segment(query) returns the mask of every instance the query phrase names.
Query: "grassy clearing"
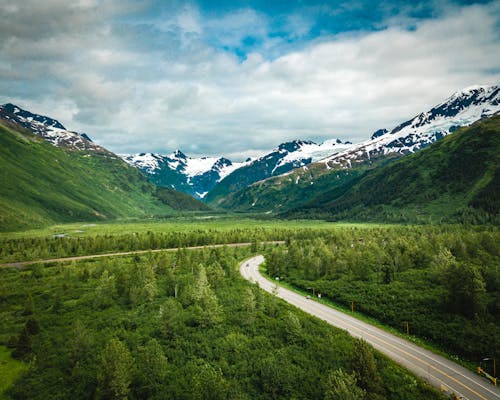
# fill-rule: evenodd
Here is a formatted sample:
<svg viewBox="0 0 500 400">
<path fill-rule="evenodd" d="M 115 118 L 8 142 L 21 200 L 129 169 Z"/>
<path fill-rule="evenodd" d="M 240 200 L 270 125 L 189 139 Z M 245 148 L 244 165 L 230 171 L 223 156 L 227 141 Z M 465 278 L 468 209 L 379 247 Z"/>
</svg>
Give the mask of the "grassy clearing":
<svg viewBox="0 0 500 400">
<path fill-rule="evenodd" d="M 209 230 L 213 229 L 220 230 L 261 228 L 266 229 L 283 228 L 287 229 L 300 228 L 313 228 L 334 229 L 350 227 L 356 227 L 361 228 L 366 227 L 385 226 L 381 224 L 333 223 L 320 220 L 270 220 L 256 219 L 249 217 L 235 217 L 207 213 L 209 214 L 164 220 L 122 220 L 114 222 L 83 222 L 51 225 L 47 227 L 28 230 L 8 232 L 0 232 L 0 238 L 18 238 L 41 237 L 63 234 L 75 237 L 150 232 L 164 232 L 173 231 L 186 232 L 196 230 Z"/>
<path fill-rule="evenodd" d="M 0 346 L 0 400 L 5 399 L 4 394 L 5 390 L 15 382 L 27 368 L 26 364 L 17 360 L 13 359 L 11 356 L 11 351 L 4 346 Z"/>
</svg>

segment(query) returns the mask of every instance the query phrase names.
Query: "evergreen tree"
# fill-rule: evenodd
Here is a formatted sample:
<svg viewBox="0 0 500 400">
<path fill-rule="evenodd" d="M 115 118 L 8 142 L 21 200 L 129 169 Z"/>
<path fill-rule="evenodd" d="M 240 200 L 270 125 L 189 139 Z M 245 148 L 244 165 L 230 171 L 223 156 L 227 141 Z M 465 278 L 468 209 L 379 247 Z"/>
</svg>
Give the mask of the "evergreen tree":
<svg viewBox="0 0 500 400">
<path fill-rule="evenodd" d="M 15 349 L 11 356 L 18 359 L 22 359 L 28 356 L 32 351 L 32 340 L 27 328 L 26 325 L 24 325 L 18 337 Z"/>
<path fill-rule="evenodd" d="M 299 318 L 293 312 L 289 311 L 285 318 L 285 328 L 286 338 L 289 343 L 296 343 L 301 340 L 302 328 Z"/>
<path fill-rule="evenodd" d="M 32 336 L 37 335 L 40 331 L 40 325 L 38 319 L 33 315 L 27 319 L 26 324 L 26 329 L 29 335 Z"/>
<path fill-rule="evenodd" d="M 148 263 L 136 263 L 131 275 L 132 286 L 130 290 L 130 301 L 135 305 L 147 302 L 150 302 L 154 299 L 158 292 L 155 274 L 150 264 Z"/>
<path fill-rule="evenodd" d="M 122 400 L 127 399 L 129 393 L 132 380 L 132 374 L 134 361 L 126 345 L 118 339 L 111 339 L 107 344 L 102 353 L 100 359 L 100 368 L 98 376 L 98 396 L 103 399 Z"/>
<path fill-rule="evenodd" d="M 486 308 L 486 285 L 483 277 L 478 267 L 470 263 L 460 263 L 456 262 L 449 265 L 444 274 L 445 280 L 444 280 L 448 290 L 448 303 L 451 311 L 461 314 L 469 318 L 483 314 Z"/>
<path fill-rule="evenodd" d="M 195 319 L 200 326 L 209 326 L 221 322 L 222 318 L 222 311 L 218 301 L 217 297 L 211 288 L 208 281 L 205 268 L 202 264 L 201 264 L 193 288 L 192 296 L 195 303 Z"/>
<path fill-rule="evenodd" d="M 77 362 L 82 362 L 90 357 L 93 352 L 94 341 L 92 336 L 84 325 L 80 320 L 77 320 L 74 325 L 72 338 L 70 339 L 69 350 L 70 356 L 70 360 L 74 366 Z"/>
<path fill-rule="evenodd" d="M 100 278 L 99 283 L 95 290 L 94 303 L 95 308 L 106 308 L 112 305 L 114 301 L 115 293 L 116 295 L 115 277 L 109 274 L 109 273 L 106 269 L 102 274 Z"/>
<path fill-rule="evenodd" d="M 176 299 L 172 298 L 168 298 L 163 304 L 161 308 L 161 327 L 160 329 L 164 336 L 168 338 L 172 338 L 177 335 L 181 326 L 182 320 L 182 305 Z"/>
<path fill-rule="evenodd" d="M 325 394 L 324 396 L 324 400 L 364 400 L 366 392 L 356 385 L 357 381 L 354 373 L 350 375 L 341 369 L 329 372 L 327 377 Z"/>
<path fill-rule="evenodd" d="M 34 312 L 34 306 L 33 299 L 31 293 L 29 293 L 25 303 L 24 309 L 22 314 L 25 316 L 30 315 L 32 315 Z"/>
<path fill-rule="evenodd" d="M 141 397 L 145 398 L 149 398 L 160 392 L 165 383 L 168 372 L 168 363 L 161 346 L 156 339 L 151 339 L 140 351 L 137 358 L 138 375 L 138 386 Z"/>
<path fill-rule="evenodd" d="M 351 362 L 351 367 L 354 372 L 360 387 L 369 393 L 372 394 L 380 393 L 382 388 L 380 375 L 378 371 L 372 347 L 367 342 L 362 339 L 355 339 L 354 350 L 353 356 Z"/>
<path fill-rule="evenodd" d="M 246 288 L 243 294 L 242 305 L 243 310 L 244 314 L 244 318 L 245 324 L 250 325 L 252 324 L 255 318 L 256 303 L 256 299 L 254 294 L 252 288 Z"/>
<path fill-rule="evenodd" d="M 208 265 L 206 269 L 207 276 L 209 284 L 210 284 L 213 289 L 217 289 L 221 284 L 223 281 L 225 274 L 225 273 L 223 269 L 218 261 L 214 261 L 214 262 Z"/>
</svg>

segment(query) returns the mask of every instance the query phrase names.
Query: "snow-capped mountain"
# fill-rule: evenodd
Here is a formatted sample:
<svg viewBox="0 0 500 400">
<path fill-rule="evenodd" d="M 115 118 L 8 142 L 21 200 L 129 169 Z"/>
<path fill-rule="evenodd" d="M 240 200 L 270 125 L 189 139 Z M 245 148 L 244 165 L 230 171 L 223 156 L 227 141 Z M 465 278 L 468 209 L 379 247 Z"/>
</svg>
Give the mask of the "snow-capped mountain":
<svg viewBox="0 0 500 400">
<path fill-rule="evenodd" d="M 480 119 L 491 116 L 500 111 L 500 86 L 494 85 L 492 86 L 472 86 L 454 94 L 442 103 L 427 111 L 422 113 L 390 130 L 383 129 L 375 132 L 370 139 L 350 147 L 346 150 L 325 158 L 321 161 L 329 167 L 341 165 L 348 167 L 353 163 L 362 162 L 377 157 L 393 153 L 402 155 L 414 152 L 427 146 L 453 132 L 460 127 L 467 126 Z"/>
<path fill-rule="evenodd" d="M 207 196 L 214 204 L 222 208 L 240 211 L 281 212 L 291 207 L 299 207 L 307 202 L 356 178 L 370 168 L 378 168 L 393 158 L 403 156 L 427 146 L 453 132 L 461 126 L 467 126 L 481 119 L 500 113 L 500 87 L 496 86 L 477 86 L 468 88 L 456 93 L 442 103 L 398 126 L 391 130 L 381 129 L 374 132 L 368 140 L 352 145 L 322 159 L 270 178 L 253 183 L 240 190 L 227 190 L 218 194 L 217 187 Z M 218 185 L 223 184 L 242 170 L 237 170 Z"/>
<path fill-rule="evenodd" d="M 321 144 L 317 144 L 311 141 L 297 140 L 292 141 L 281 144 L 270 152 L 242 166 L 234 171 L 224 179 L 219 182 L 207 196 L 206 201 L 211 202 L 220 199 L 231 193 L 248 186 L 254 183 L 268 178 L 286 173 L 292 170 L 322 159 L 328 155 L 335 154 L 351 147 L 353 143 L 347 142 L 343 142 L 337 138 L 332 140 L 328 140 Z"/>
<path fill-rule="evenodd" d="M 245 163 L 234 163 L 225 158 L 208 157 L 192 158 L 187 156 L 179 150 L 169 155 L 165 155 L 150 153 L 145 153 L 126 155 L 121 155 L 122 159 L 131 165 L 141 170 L 152 181 L 158 185 L 173 188 L 192 195 L 197 198 L 202 198 L 214 187 L 216 183 L 223 179 L 237 168 L 241 167 Z"/>
<path fill-rule="evenodd" d="M 14 104 L 8 103 L 0 106 L 0 118 L 4 120 L 24 127 L 35 133 L 53 145 L 59 147 L 64 147 L 73 150 L 82 150 L 95 151 L 101 153 L 111 154 L 109 151 L 93 143 L 91 139 L 84 133 L 79 133 L 67 130 L 59 121 L 46 116 L 38 115 L 22 109 Z"/>
<path fill-rule="evenodd" d="M 197 198 L 203 199 L 212 189 L 220 184 L 224 186 L 229 182 L 237 182 L 238 189 L 268 177 L 281 174 L 297 167 L 305 165 L 347 148 L 353 144 L 349 142 L 344 143 L 337 139 L 326 141 L 319 145 L 311 141 L 305 141 L 297 140 L 281 144 L 270 152 L 254 160 L 250 159 L 242 163 L 235 163 L 224 157 L 209 157 L 193 158 L 187 156 L 179 150 L 169 155 L 164 155 L 152 153 L 145 153 L 126 155 L 120 155 L 126 162 L 142 171 L 152 181 L 158 185 L 173 188 L 192 195 Z M 227 182 L 226 177 L 231 177 Z"/>
<path fill-rule="evenodd" d="M 271 171 L 271 176 L 278 174 L 284 169 L 287 170 L 294 168 L 303 166 L 352 147 L 352 142 L 343 142 L 339 139 L 331 139 L 319 144 L 309 141 L 297 140 L 281 144 L 270 153 L 252 162 L 252 164 L 273 162 L 274 166 Z"/>
</svg>

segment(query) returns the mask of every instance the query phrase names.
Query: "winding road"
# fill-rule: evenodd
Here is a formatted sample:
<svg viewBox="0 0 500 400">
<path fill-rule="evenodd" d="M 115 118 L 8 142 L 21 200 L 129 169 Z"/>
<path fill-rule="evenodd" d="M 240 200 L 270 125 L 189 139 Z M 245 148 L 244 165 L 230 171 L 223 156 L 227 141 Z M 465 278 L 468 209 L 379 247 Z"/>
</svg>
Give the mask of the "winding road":
<svg viewBox="0 0 500 400">
<path fill-rule="evenodd" d="M 243 262 L 240 267 L 241 275 L 246 279 L 259 284 L 260 287 L 270 293 L 274 292 L 280 298 L 310 314 L 319 318 L 332 325 L 345 330 L 354 337 L 362 338 L 376 349 L 442 391 L 455 394 L 464 399 L 473 400 L 500 400 L 500 390 L 480 376 L 443 357 L 439 356 L 408 341 L 359 320 L 283 287 L 278 287 L 260 274 L 259 267 L 264 261 L 264 257 L 260 255 Z"/>
</svg>

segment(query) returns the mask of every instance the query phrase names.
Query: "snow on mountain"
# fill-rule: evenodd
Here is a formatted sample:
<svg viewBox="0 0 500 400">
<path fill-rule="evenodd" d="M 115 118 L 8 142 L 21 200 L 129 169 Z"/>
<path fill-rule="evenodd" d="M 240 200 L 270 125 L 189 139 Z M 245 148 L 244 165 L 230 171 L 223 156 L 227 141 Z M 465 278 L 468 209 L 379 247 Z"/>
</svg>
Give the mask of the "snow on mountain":
<svg viewBox="0 0 500 400">
<path fill-rule="evenodd" d="M 8 103 L 0 106 L 0 118 L 28 129 L 55 146 L 69 148 L 75 150 L 85 150 L 96 151 L 100 153 L 112 154 L 104 148 L 93 143 L 91 139 L 84 133 L 81 134 L 67 130 L 61 123 L 56 120 L 46 116 L 38 115 L 22 109 L 14 104 Z"/>
<path fill-rule="evenodd" d="M 284 165 L 298 161 L 302 161 L 303 164 L 314 162 L 352 147 L 352 142 L 343 142 L 338 139 L 331 139 L 319 144 L 317 144 L 311 141 L 295 141 L 298 145 L 294 151 L 288 151 L 285 157 L 282 158 L 277 164 L 275 168 L 276 169 Z"/>
<path fill-rule="evenodd" d="M 402 155 L 414 152 L 427 146 L 453 132 L 460 127 L 469 125 L 482 118 L 488 117 L 500 111 L 500 86 L 495 85 L 491 86 L 473 86 L 455 93 L 442 103 L 399 125 L 390 131 L 382 130 L 375 132 L 369 140 L 356 144 L 345 150 L 321 160 L 328 167 L 341 164 L 347 168 L 354 162 L 362 162 L 378 156 L 393 153 Z"/>
<path fill-rule="evenodd" d="M 155 183 L 161 186 L 165 186 L 177 189 L 194 196 L 198 198 L 203 198 L 213 187 L 218 182 L 246 163 L 234 163 L 225 158 L 209 157 L 193 158 L 187 156 L 179 150 L 169 155 L 164 155 L 152 153 L 144 153 L 128 155 L 120 155 L 125 162 L 141 170 Z"/>
<path fill-rule="evenodd" d="M 328 140 L 321 144 L 317 144 L 311 141 L 297 140 L 292 141 L 281 144 L 270 152 L 258 158 L 249 161 L 234 171 L 216 185 L 206 198 L 207 202 L 217 202 L 226 196 L 248 186 L 274 176 L 282 175 L 296 168 L 303 167 L 328 155 L 334 154 L 353 146 L 350 142 L 343 142 L 338 139 Z"/>
</svg>

